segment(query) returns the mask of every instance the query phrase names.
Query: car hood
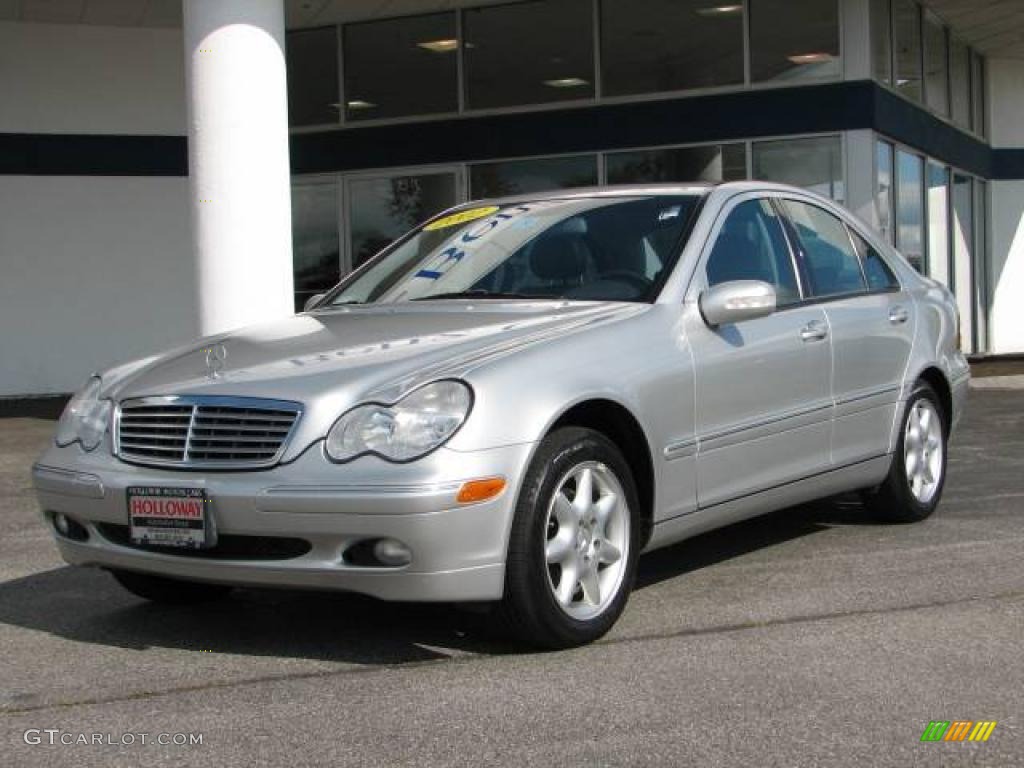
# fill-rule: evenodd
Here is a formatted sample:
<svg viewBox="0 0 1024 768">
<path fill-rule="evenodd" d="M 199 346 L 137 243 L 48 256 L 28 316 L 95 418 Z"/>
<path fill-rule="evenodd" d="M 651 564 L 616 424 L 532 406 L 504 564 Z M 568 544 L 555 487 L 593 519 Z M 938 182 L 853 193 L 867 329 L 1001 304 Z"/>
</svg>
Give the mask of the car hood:
<svg viewBox="0 0 1024 768">
<path fill-rule="evenodd" d="M 650 305 L 596 302 L 489 302 L 439 301 L 428 304 L 368 305 L 317 311 L 204 339 L 190 345 L 111 372 L 113 381 L 105 380 L 108 396 L 118 401 L 133 397 L 171 395 L 219 395 L 296 400 L 304 405 L 303 432 L 312 428 L 319 434 L 345 410 L 360 401 L 394 402 L 410 389 L 436 379 L 460 377 L 489 360 L 576 330 L 642 313 Z"/>
</svg>

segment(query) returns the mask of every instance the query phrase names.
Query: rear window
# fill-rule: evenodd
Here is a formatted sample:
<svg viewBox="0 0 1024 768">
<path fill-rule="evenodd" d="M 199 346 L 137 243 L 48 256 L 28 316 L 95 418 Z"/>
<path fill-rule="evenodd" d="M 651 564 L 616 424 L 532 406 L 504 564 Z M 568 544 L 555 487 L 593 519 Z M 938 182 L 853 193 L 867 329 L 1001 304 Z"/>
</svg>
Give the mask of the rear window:
<svg viewBox="0 0 1024 768">
<path fill-rule="evenodd" d="M 783 207 L 792 224 L 802 252 L 803 258 L 810 281 L 811 294 L 816 298 L 864 292 L 866 288 L 858 256 L 854 251 L 846 226 L 839 218 L 819 207 L 798 201 L 784 200 Z"/>
<path fill-rule="evenodd" d="M 873 291 L 898 290 L 900 285 L 894 274 L 879 252 L 855 231 L 849 230 L 862 262 L 869 289 Z"/>
</svg>

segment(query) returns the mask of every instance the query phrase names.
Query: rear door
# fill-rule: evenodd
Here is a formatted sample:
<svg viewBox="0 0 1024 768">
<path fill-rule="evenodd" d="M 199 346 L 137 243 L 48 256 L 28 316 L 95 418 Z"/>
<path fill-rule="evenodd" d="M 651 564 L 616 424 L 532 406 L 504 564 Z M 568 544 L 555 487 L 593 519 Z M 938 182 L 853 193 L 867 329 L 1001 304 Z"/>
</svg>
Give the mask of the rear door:
<svg viewBox="0 0 1024 768">
<path fill-rule="evenodd" d="M 793 259 L 778 211 L 770 198 L 744 194 L 730 202 L 720 214 L 688 295 L 686 330 L 694 358 L 698 505 L 707 507 L 794 480 L 827 469 L 831 415 L 829 334 L 823 308 L 804 303 Z M 775 285 L 779 308 L 770 316 L 712 328 L 705 324 L 696 301 L 701 290 L 725 282 L 745 279 L 760 280 Z"/>
<path fill-rule="evenodd" d="M 888 453 L 893 422 L 914 335 L 912 302 L 877 249 L 833 213 L 809 201 L 789 199 L 782 203 L 812 298 L 819 301 L 827 317 L 832 340 L 833 361 L 832 392 L 835 404 L 831 446 L 832 465 L 842 466 Z"/>
</svg>

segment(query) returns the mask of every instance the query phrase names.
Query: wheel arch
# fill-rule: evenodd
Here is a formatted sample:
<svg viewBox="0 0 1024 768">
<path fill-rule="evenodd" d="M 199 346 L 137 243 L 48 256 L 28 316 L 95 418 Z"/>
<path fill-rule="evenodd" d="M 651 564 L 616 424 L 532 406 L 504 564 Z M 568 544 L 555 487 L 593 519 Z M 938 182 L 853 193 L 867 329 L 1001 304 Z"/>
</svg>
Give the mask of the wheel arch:
<svg viewBox="0 0 1024 768">
<path fill-rule="evenodd" d="M 922 381 L 928 384 L 936 393 L 939 399 L 939 404 L 942 409 L 947 432 L 951 429 L 954 417 L 953 408 L 952 388 L 945 374 L 936 366 L 928 366 L 918 373 L 915 381 Z"/>
<path fill-rule="evenodd" d="M 653 459 L 649 441 L 640 423 L 630 409 L 616 401 L 601 397 L 594 397 L 569 405 L 549 426 L 545 434 L 549 434 L 558 428 L 570 426 L 589 428 L 601 433 L 618 447 L 631 470 L 641 506 L 640 527 L 640 549 L 645 548 L 653 530 L 655 491 L 655 477 Z"/>
</svg>

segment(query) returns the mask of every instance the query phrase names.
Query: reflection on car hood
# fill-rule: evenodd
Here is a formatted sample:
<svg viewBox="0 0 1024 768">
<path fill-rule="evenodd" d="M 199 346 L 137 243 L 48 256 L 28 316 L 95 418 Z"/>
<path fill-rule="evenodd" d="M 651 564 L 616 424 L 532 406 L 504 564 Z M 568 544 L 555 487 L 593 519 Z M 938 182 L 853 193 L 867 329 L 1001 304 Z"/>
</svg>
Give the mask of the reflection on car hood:
<svg viewBox="0 0 1024 768">
<path fill-rule="evenodd" d="M 182 394 L 225 395 L 289 399 L 306 403 L 330 401 L 332 408 L 357 399 L 394 400 L 413 387 L 437 378 L 456 377 L 490 359 L 580 328 L 645 311 L 650 305 L 590 302 L 437 302 L 426 304 L 368 305 L 314 312 L 198 341 L 194 345 L 147 360 L 112 386 L 108 394 L 117 400 L 139 396 Z M 224 361 L 208 360 L 210 348 Z"/>
</svg>

